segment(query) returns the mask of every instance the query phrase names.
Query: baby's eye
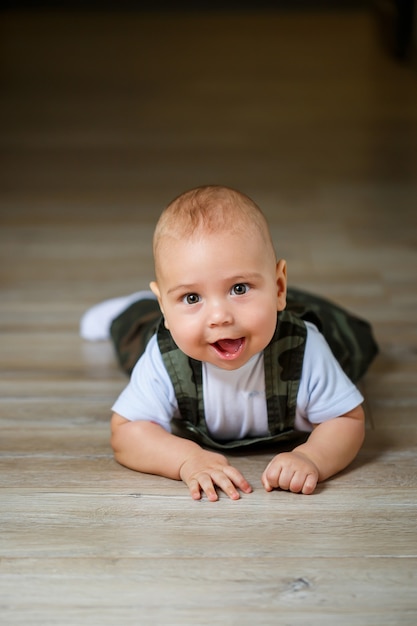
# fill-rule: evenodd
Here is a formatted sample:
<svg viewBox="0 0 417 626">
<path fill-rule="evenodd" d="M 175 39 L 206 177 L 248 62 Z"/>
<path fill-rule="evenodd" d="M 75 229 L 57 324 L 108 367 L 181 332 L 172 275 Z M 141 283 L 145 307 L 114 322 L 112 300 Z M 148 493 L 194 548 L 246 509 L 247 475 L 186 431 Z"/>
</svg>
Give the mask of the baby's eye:
<svg viewBox="0 0 417 626">
<path fill-rule="evenodd" d="M 192 293 L 185 295 L 183 298 L 183 302 L 190 305 L 197 304 L 199 301 L 200 303 L 200 297 L 199 295 L 194 293 Z"/>
<path fill-rule="evenodd" d="M 234 295 L 242 295 L 246 294 L 249 290 L 250 288 L 248 284 L 244 283 L 238 283 L 233 286 L 231 290 L 231 294 Z"/>
</svg>

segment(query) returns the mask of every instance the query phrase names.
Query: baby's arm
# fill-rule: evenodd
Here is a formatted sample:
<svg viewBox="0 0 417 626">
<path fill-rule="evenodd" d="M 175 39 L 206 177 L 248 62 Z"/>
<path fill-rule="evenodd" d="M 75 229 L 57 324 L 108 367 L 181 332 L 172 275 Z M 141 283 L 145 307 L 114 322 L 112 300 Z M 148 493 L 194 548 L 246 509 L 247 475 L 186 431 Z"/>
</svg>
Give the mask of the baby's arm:
<svg viewBox="0 0 417 626">
<path fill-rule="evenodd" d="M 237 469 L 230 465 L 223 455 L 205 450 L 194 442 L 176 436 L 168 432 L 158 424 L 147 421 L 129 421 L 114 412 L 111 422 L 112 435 L 111 442 L 116 460 L 121 464 L 134 470 L 146 473 L 154 474 L 177 480 L 183 480 L 189 488 L 192 498 L 197 500 L 201 498 L 201 490 L 205 493 L 209 500 L 214 501 L 218 499 L 215 486 L 220 487 L 232 500 L 240 499 L 238 488 L 245 493 L 250 493 L 252 489 L 241 473 Z"/>
<path fill-rule="evenodd" d="M 361 405 L 344 415 L 324 422 L 316 426 L 305 443 L 297 447 L 291 452 L 279 454 L 273 458 L 262 475 L 262 483 L 267 491 L 277 488 L 308 494 L 313 493 L 317 483 L 325 480 L 345 468 L 356 456 L 364 440 L 364 413 Z"/>
</svg>

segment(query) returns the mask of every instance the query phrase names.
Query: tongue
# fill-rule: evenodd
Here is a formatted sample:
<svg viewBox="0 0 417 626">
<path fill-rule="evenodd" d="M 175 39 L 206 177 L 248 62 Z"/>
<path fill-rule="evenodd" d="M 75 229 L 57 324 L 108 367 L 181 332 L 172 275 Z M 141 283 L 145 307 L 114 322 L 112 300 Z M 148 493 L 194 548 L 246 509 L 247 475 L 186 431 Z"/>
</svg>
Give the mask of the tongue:
<svg viewBox="0 0 417 626">
<path fill-rule="evenodd" d="M 238 339 L 223 339 L 218 341 L 217 344 L 222 351 L 229 353 L 236 353 L 239 349 L 242 343 L 242 339 L 240 338 Z"/>
</svg>

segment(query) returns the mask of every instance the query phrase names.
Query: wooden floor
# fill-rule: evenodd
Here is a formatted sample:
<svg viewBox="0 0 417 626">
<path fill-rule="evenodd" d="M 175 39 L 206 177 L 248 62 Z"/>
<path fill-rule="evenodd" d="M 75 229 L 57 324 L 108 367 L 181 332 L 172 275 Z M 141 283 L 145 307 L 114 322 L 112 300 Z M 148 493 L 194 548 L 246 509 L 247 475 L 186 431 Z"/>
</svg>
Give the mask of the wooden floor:
<svg viewBox="0 0 417 626">
<path fill-rule="evenodd" d="M 2 625 L 255 625 L 415 625 L 417 616 L 417 70 L 393 61 L 381 46 L 372 16 L 364 12 L 256 12 L 249 13 L 12 13 L 2 13 L 1 179 L 0 414 L 0 620 Z M 254 484 L 254 493 L 235 503 L 222 496 L 217 503 L 191 501 L 183 484 L 130 471 L 114 463 L 108 441 L 110 405 L 126 383 L 108 343 L 86 344 L 78 338 L 78 321 L 84 309 L 99 300 L 143 288 L 152 277 L 151 234 L 159 212 L 172 197 L 189 187 L 209 182 L 229 184 L 251 195 L 268 214 L 279 255 L 288 260 L 290 283 L 332 298 L 371 320 L 382 351 L 363 383 L 369 428 L 365 445 L 350 469 L 323 485 L 311 497 L 263 490 L 259 479 L 269 454 L 240 455 L 234 461 Z"/>
</svg>

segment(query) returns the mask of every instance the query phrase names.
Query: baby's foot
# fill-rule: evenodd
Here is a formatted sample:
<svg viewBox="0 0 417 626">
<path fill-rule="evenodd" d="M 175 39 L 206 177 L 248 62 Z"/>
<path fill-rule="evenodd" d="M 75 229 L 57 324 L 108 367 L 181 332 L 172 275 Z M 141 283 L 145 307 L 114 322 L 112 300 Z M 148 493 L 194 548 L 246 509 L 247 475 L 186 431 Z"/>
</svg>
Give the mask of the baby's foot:
<svg viewBox="0 0 417 626">
<path fill-rule="evenodd" d="M 105 340 L 110 338 L 110 329 L 112 321 L 134 302 L 145 299 L 151 299 L 156 300 L 156 296 L 150 291 L 140 291 L 129 295 L 118 297 L 100 302 L 87 310 L 83 315 L 80 321 L 80 336 L 84 339 L 90 341 L 96 341 Z"/>
</svg>

